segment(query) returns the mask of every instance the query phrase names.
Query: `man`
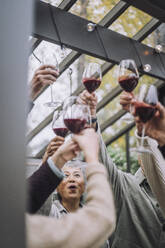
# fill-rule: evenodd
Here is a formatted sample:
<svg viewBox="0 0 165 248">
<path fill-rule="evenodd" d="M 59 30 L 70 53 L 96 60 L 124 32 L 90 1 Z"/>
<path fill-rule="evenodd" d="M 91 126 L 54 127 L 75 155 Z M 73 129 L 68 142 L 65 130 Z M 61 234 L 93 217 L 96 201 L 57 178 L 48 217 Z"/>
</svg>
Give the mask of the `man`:
<svg viewBox="0 0 165 248">
<path fill-rule="evenodd" d="M 83 208 L 74 213 L 70 213 L 63 218 L 57 220 L 54 218 L 42 216 L 27 216 L 27 248 L 45 248 L 47 247 L 52 248 L 56 247 L 71 248 L 76 247 L 83 248 L 96 248 L 100 246 L 112 232 L 114 230 L 115 222 L 115 209 L 114 209 L 112 193 L 109 186 L 105 169 L 98 161 L 98 138 L 93 129 L 87 129 L 78 135 L 74 135 L 72 143 L 66 143 L 61 146 L 48 161 L 50 165 L 46 164 L 42 166 L 39 170 L 47 166 L 52 170 L 52 174 L 50 174 L 43 178 L 48 181 L 51 179 L 50 183 L 52 187 L 53 172 L 60 174 L 59 170 L 66 162 L 68 160 L 72 159 L 75 155 L 77 144 L 84 153 L 85 159 L 88 164 L 87 168 L 86 168 L 88 184 L 87 189 L 87 196 L 86 207 Z M 37 207 L 37 202 L 40 204 L 37 200 L 38 194 L 40 194 L 39 190 L 40 188 L 42 193 L 44 185 L 42 181 L 44 173 L 39 175 L 35 173 L 35 175 L 32 175 L 33 179 L 31 182 L 31 192 L 35 197 Z M 45 191 L 50 192 L 48 183 Z M 109 210 L 111 211 L 111 215 L 109 215 Z M 34 176 L 36 180 L 34 184 Z M 36 187 L 36 181 L 37 182 L 37 189 Z M 90 145 L 88 141 L 88 140 L 90 140 Z M 38 191 L 34 193 L 36 189 Z"/>
<path fill-rule="evenodd" d="M 165 219 L 158 204 L 156 199 L 153 194 L 144 174 L 143 173 L 143 168 L 139 168 L 135 175 L 128 174 L 121 171 L 117 169 L 117 168 L 108 155 L 105 145 L 101 136 L 100 137 L 100 157 L 102 162 L 107 169 L 108 173 L 108 179 L 112 187 L 114 196 L 117 215 L 117 220 L 115 232 L 113 234 L 109 239 L 111 248 L 155 248 L 165 248 Z M 88 103 L 91 109 L 91 112 L 93 116 L 93 119 L 96 118 L 96 104 L 97 100 L 94 94 L 90 94 L 85 90 L 80 96 L 83 103 Z M 99 133 L 99 127 L 98 130 Z"/>
<path fill-rule="evenodd" d="M 144 153 L 139 156 L 143 164 L 144 169 L 144 173 L 149 183 L 152 190 L 156 197 L 165 216 L 165 199 L 164 201 L 165 195 L 165 153 L 165 107 L 158 103 L 156 107 L 157 111 L 154 117 L 146 123 L 146 131 L 144 139 L 144 144 L 152 153 Z M 126 92 L 123 92 L 120 97 L 120 103 L 123 107 L 123 109 L 127 110 L 127 108 L 133 99 L 132 98 L 133 96 Z M 141 131 L 142 123 L 139 117 L 135 115 L 135 120 L 137 128 L 136 136 L 139 143 L 141 139 Z"/>
</svg>

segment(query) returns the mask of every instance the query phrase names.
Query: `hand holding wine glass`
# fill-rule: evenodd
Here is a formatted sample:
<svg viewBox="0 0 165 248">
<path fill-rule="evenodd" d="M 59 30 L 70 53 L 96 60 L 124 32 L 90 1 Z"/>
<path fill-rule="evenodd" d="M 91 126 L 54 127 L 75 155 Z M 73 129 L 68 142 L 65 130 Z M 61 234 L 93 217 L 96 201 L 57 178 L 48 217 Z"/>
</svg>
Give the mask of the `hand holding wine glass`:
<svg viewBox="0 0 165 248">
<path fill-rule="evenodd" d="M 138 83 L 139 77 L 139 76 L 136 64 L 134 60 L 130 59 L 125 59 L 127 60 L 122 60 L 119 65 L 119 70 L 118 81 L 121 87 L 127 92 L 132 92 L 136 87 Z"/>
<path fill-rule="evenodd" d="M 59 136 L 55 136 L 51 141 L 47 147 L 43 157 L 43 163 L 45 163 L 49 157 L 53 155 L 57 150 L 64 142 L 65 141 L 63 137 Z"/>
<path fill-rule="evenodd" d="M 130 109 L 130 104 L 132 104 L 132 101 L 136 100 L 135 99 L 134 95 L 129 93 L 130 92 L 123 91 L 120 96 L 120 104 L 124 110 L 128 111 L 129 113 Z"/>
<path fill-rule="evenodd" d="M 144 85 L 141 86 L 138 98 L 138 100 L 133 102 L 134 108 L 134 115 L 139 117 L 140 121 L 143 123 L 142 126 L 142 136 L 141 143 L 140 147 L 131 150 L 133 150 L 142 153 L 148 152 L 149 154 L 150 152 L 151 151 L 143 147 L 145 133 L 146 127 L 146 123 L 152 119 L 155 115 L 156 111 L 157 111 L 156 106 L 158 102 L 157 90 L 155 86 L 152 85 L 150 86 L 144 84 Z"/>
<path fill-rule="evenodd" d="M 125 59 L 127 60 L 122 60 L 119 65 L 119 69 L 118 80 L 119 85 L 123 88 L 123 90 L 127 92 L 127 95 L 129 95 L 131 99 L 131 95 L 133 100 L 133 96 L 132 92 L 136 87 L 138 83 L 139 77 L 139 76 L 136 64 L 134 60 L 130 59 Z M 129 105 L 129 109 L 127 109 L 130 113 L 132 112 L 131 103 Z M 130 116 L 127 118 L 124 119 L 127 120 L 129 121 L 134 119 Z"/>
<path fill-rule="evenodd" d="M 101 84 L 102 76 L 100 65 L 96 63 L 90 63 L 85 67 L 85 71 L 84 69 L 82 80 L 85 87 L 89 93 L 91 93 L 95 91 L 100 85 Z"/>
<path fill-rule="evenodd" d="M 154 117 L 150 120 L 146 122 L 145 127 L 146 125 L 146 129 L 145 134 L 150 137 L 156 140 L 160 146 L 164 146 L 165 144 L 165 108 L 159 101 L 156 106 L 155 105 L 156 111 Z M 141 127 L 142 123 L 139 116 L 136 116 L 135 119 L 136 124 L 139 136 L 140 134 L 141 136 L 142 131 Z"/>
<path fill-rule="evenodd" d="M 41 66 L 35 71 L 35 72 L 33 77 L 31 81 L 30 88 L 30 96 L 31 100 L 35 99 L 39 94 L 45 86 L 49 85 L 55 82 L 59 74 L 57 70 L 56 72 L 56 67 L 52 65 L 48 65 L 46 64 Z"/>
<path fill-rule="evenodd" d="M 67 99 L 67 104 L 64 103 L 64 122 L 66 127 L 73 133 L 78 133 L 85 128 L 88 123 L 90 123 L 90 111 L 88 106 L 83 104 L 80 104 L 77 99 L 79 97 L 69 97 L 71 98 Z"/>
<path fill-rule="evenodd" d="M 64 107 L 64 122 L 66 126 L 71 132 L 72 133 L 77 134 L 81 132 L 82 130 L 88 126 L 88 128 L 91 124 L 90 117 L 90 113 L 89 106 L 87 105 L 82 104 L 78 102 L 78 97 L 74 96 L 72 96 L 68 98 L 64 101 L 63 109 Z M 82 158 L 81 154 L 79 152 L 79 154 L 76 158 L 76 160 L 81 160 Z"/>
<path fill-rule="evenodd" d="M 98 160 L 99 148 L 99 140 L 98 135 L 94 130 L 93 128 L 88 128 L 83 130 L 78 134 L 74 134 L 73 139 L 76 143 L 77 142 L 81 150 L 83 150 L 86 162 L 89 163 L 98 163 L 99 159 Z"/>
<path fill-rule="evenodd" d="M 96 92 L 90 93 L 86 90 L 85 90 L 79 95 L 78 100 L 78 101 L 80 104 L 84 104 L 89 106 L 91 114 L 92 117 L 96 117 L 97 101 L 97 97 L 95 93 Z"/>
<path fill-rule="evenodd" d="M 46 57 L 43 57 L 42 62 L 45 66 L 46 63 L 48 65 L 45 69 L 49 70 L 51 67 L 50 65 L 53 65 L 55 69 L 56 74 L 60 75 L 59 74 L 59 65 L 55 54 L 54 53 L 50 53 L 52 54 L 48 54 L 50 55 Z M 53 85 L 51 82 L 50 87 L 51 93 L 51 97 L 50 102 L 46 102 L 44 105 L 48 107 L 51 107 L 56 108 L 61 105 L 61 102 L 59 101 L 54 101 L 53 94 Z"/>
</svg>

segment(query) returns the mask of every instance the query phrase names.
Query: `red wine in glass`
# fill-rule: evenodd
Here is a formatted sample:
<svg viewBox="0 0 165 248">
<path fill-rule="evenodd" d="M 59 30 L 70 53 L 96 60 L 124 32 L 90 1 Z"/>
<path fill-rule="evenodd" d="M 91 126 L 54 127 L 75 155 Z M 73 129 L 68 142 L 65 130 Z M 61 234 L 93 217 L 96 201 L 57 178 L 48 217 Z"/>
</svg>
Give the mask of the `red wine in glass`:
<svg viewBox="0 0 165 248">
<path fill-rule="evenodd" d="M 87 122 L 86 119 L 81 119 L 77 118 L 73 119 L 75 118 L 66 119 L 68 118 L 64 119 L 64 122 L 66 126 L 71 132 L 77 134 L 75 133 L 79 133 L 82 129 L 83 130 Z"/>
<path fill-rule="evenodd" d="M 89 93 L 92 93 L 93 92 L 100 86 L 102 78 L 102 74 L 100 65 L 96 63 L 89 63 L 85 68 L 84 72 L 83 73 L 83 77 L 82 81 L 85 87 Z"/>
<path fill-rule="evenodd" d="M 127 92 L 131 93 L 136 87 L 138 83 L 139 76 L 136 64 L 134 60 L 130 59 L 124 59 L 126 60 L 122 60 L 119 65 L 118 82 L 121 87 Z M 132 106 L 130 103 L 129 110 L 129 114 L 125 116 L 122 119 L 129 123 L 131 121 L 133 121 L 133 119 L 130 113 L 131 113 L 132 111 Z"/>
<path fill-rule="evenodd" d="M 63 127 L 64 128 L 53 128 L 54 133 L 58 136 L 60 136 L 64 138 L 65 138 L 68 133 L 69 130 L 67 128 Z"/>
<path fill-rule="evenodd" d="M 99 79 L 94 78 L 90 77 L 92 78 L 83 78 L 83 83 L 88 92 L 90 93 L 94 92 L 98 87 L 99 89 L 100 83 L 101 85 L 101 80 Z"/>
<path fill-rule="evenodd" d="M 127 92 L 132 92 L 136 87 L 138 83 L 138 78 L 139 80 L 138 75 L 137 77 L 134 73 L 133 75 L 125 76 L 123 76 L 119 77 L 118 81 L 120 85 L 123 89 L 124 90 Z"/>
<path fill-rule="evenodd" d="M 156 109 L 154 105 L 151 105 L 144 102 L 139 102 L 137 100 L 134 104 L 135 110 L 135 115 L 138 115 L 143 123 L 145 123 L 151 119 L 152 119 L 156 111 Z"/>
<path fill-rule="evenodd" d="M 138 115 L 143 123 L 142 127 L 141 140 L 141 144 L 137 148 L 133 148 L 130 150 L 135 151 L 141 153 L 152 153 L 152 151 L 144 146 L 144 140 L 146 124 L 149 121 L 154 117 L 156 110 L 156 105 L 158 101 L 157 89 L 156 88 L 154 85 L 149 86 L 144 84 L 144 85 L 141 86 L 139 93 L 138 101 L 134 102 L 135 110 L 135 114 Z"/>
<path fill-rule="evenodd" d="M 63 112 L 64 111 L 55 111 L 53 117 L 52 125 L 52 129 L 56 135 L 60 136 L 65 138 L 65 137 L 68 133 L 69 131 L 65 125 L 64 123 Z"/>
</svg>

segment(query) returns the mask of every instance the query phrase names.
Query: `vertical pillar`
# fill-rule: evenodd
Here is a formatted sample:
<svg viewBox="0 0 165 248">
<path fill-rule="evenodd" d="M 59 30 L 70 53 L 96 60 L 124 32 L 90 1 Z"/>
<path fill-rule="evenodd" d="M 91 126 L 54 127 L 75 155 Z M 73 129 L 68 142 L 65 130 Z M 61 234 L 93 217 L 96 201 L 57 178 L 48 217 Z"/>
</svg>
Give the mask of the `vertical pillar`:
<svg viewBox="0 0 165 248">
<path fill-rule="evenodd" d="M 0 247 L 8 248 L 10 247 L 25 248 L 25 222 L 24 218 L 25 206 L 25 140 L 26 116 L 27 94 L 27 73 L 28 51 L 28 38 L 30 33 L 32 20 L 32 4 L 31 0 L 18 0 L 16 1 L 7 0 L 1 1 L 0 10 L 0 238 Z"/>
</svg>

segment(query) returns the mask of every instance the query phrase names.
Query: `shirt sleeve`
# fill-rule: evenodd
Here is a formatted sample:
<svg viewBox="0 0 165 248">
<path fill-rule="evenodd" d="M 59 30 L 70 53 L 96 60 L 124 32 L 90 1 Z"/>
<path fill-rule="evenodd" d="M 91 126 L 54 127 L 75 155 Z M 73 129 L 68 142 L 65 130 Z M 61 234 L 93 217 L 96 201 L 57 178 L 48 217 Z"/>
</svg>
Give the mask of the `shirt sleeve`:
<svg viewBox="0 0 165 248">
<path fill-rule="evenodd" d="M 159 149 L 158 148 L 158 144 L 156 140 L 152 139 L 145 135 L 144 140 L 144 146 L 148 148 L 151 152 L 152 153 L 141 153 L 140 156 L 141 161 L 144 168 L 145 175 L 150 186 L 156 198 L 159 203 L 162 210 L 165 216 L 165 202 L 164 198 L 165 194 L 165 160 L 162 155 Z M 141 137 L 137 135 L 137 131 L 136 130 L 135 135 L 139 144 L 142 138 Z"/>
<path fill-rule="evenodd" d="M 50 156 L 47 161 L 47 162 L 49 166 L 52 171 L 53 173 L 54 171 L 54 174 L 58 177 L 62 179 L 66 176 L 65 175 L 54 163 L 51 158 Z"/>
<path fill-rule="evenodd" d="M 120 209 L 121 203 L 122 205 L 122 200 L 123 192 L 126 187 L 124 187 L 124 175 L 125 173 L 119 170 L 113 162 L 109 155 L 108 155 L 106 147 L 100 132 L 100 128 L 98 124 L 98 130 L 100 145 L 100 152 L 99 157 L 100 161 L 106 168 L 108 173 L 108 177 L 109 181 L 112 186 L 113 191 L 115 200 L 115 205 L 117 209 Z"/>
<path fill-rule="evenodd" d="M 30 213 L 36 213 L 40 208 L 49 196 L 56 188 L 59 184 L 63 178 L 62 176 L 60 177 L 52 171 L 47 162 L 46 162 L 36 171 L 32 174 L 32 176 L 27 179 L 28 185 L 27 204 L 27 211 Z"/>
</svg>

